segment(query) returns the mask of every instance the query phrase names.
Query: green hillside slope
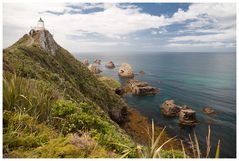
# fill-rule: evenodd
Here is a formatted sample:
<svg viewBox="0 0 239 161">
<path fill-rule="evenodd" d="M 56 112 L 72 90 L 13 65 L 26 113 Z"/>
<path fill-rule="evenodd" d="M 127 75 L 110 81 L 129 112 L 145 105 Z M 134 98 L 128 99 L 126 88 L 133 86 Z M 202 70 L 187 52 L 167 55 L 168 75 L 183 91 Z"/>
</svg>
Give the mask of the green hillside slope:
<svg viewBox="0 0 239 161">
<path fill-rule="evenodd" d="M 73 57 L 69 52 L 57 45 L 57 49 L 54 53 L 48 52 L 42 47 L 42 41 L 47 40 L 48 45 L 52 43 L 53 39 L 48 31 L 35 32 L 34 35 L 25 35 L 13 45 L 3 51 L 4 85 L 4 153 L 5 157 L 82 157 L 81 153 L 84 153 L 85 157 L 108 157 L 117 156 L 116 154 L 122 152 L 122 147 L 116 145 L 116 143 L 133 144 L 129 136 L 125 134 L 124 130 L 120 129 L 117 123 L 123 123 L 126 117 L 126 105 L 122 98 L 115 94 L 113 90 L 103 82 L 98 80 L 84 65 Z M 71 135 L 76 135 L 79 140 L 83 136 L 87 135 L 90 139 L 97 143 L 98 150 L 104 154 L 97 155 L 85 154 L 85 150 L 78 147 L 79 155 L 75 155 L 75 149 L 72 147 L 63 154 L 56 152 L 51 156 L 43 153 L 43 149 L 49 146 L 53 146 L 51 140 L 61 138 L 67 139 Z M 41 132 L 35 128 L 39 126 L 43 126 L 56 133 L 55 138 L 50 138 L 46 137 L 41 140 Z M 15 123 L 11 115 L 15 116 L 19 121 L 19 128 Z M 31 124 L 36 131 L 29 131 L 27 123 Z M 32 145 L 28 143 L 27 136 L 32 136 Z M 46 39 L 39 40 L 43 33 Z M 24 118 L 28 119 L 25 126 Z"/>
</svg>

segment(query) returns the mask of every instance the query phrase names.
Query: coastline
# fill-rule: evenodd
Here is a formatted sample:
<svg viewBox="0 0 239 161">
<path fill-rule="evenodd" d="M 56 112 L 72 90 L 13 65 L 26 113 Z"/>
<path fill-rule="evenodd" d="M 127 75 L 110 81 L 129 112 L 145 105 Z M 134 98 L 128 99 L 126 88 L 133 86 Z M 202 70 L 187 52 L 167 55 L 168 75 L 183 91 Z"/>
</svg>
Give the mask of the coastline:
<svg viewBox="0 0 239 161">
<path fill-rule="evenodd" d="M 133 107 L 130 107 L 126 102 L 127 106 L 127 116 L 124 122 L 120 123 L 119 126 L 124 130 L 125 130 L 128 135 L 138 144 L 140 144 L 146 146 L 150 146 L 151 141 L 152 127 L 152 121 L 154 120 L 151 120 L 147 117 L 143 115 L 140 111 Z M 183 152 L 181 142 L 177 135 L 175 139 L 164 145 L 163 149 L 170 153 L 173 151 L 178 151 Z M 116 87 L 117 86 L 112 86 L 112 84 L 118 84 L 117 88 L 118 87 L 122 86 L 122 84 L 113 78 L 105 75 L 99 75 L 96 77 L 107 84 L 113 91 Z M 176 136 L 170 135 L 167 131 L 167 127 L 165 125 L 165 129 L 163 132 L 159 141 L 158 145 L 162 145 L 165 142 L 171 138 Z M 164 127 L 161 127 L 155 124 L 154 125 L 154 138 L 158 137 L 162 131 Z M 184 146 L 186 154 L 190 156 L 190 157 L 194 157 L 193 156 L 191 152 L 190 146 L 185 144 Z M 122 99 L 125 101 L 123 97 Z"/>
<path fill-rule="evenodd" d="M 152 129 L 151 121 L 140 113 L 139 111 L 132 107 L 129 107 L 128 110 L 129 115 L 128 117 L 128 121 L 124 123 L 121 127 L 122 128 L 138 143 L 144 145 L 148 145 L 150 138 L 147 131 L 148 129 L 150 133 Z M 177 139 L 174 141 L 170 142 L 164 146 L 164 149 L 167 150 L 176 150 L 182 150 L 181 147 L 180 141 Z M 161 144 L 174 136 L 170 136 L 167 132 L 167 128 L 166 128 L 162 135 L 161 140 L 160 138 L 159 144 Z M 155 125 L 155 138 L 158 136 L 163 129 L 164 128 Z"/>
</svg>

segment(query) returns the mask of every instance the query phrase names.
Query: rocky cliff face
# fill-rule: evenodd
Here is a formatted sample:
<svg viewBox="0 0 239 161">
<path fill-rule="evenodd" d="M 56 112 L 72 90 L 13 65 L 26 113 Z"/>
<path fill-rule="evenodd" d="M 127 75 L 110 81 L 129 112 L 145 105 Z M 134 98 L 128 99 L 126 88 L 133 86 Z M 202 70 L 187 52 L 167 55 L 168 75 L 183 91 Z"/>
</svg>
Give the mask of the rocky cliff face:
<svg viewBox="0 0 239 161">
<path fill-rule="evenodd" d="M 47 30 L 44 30 L 40 31 L 30 32 L 30 35 L 28 35 L 34 39 L 34 44 L 37 44 L 47 52 L 53 54 L 54 56 L 56 52 L 60 47 L 55 41 L 53 38 L 52 34 Z"/>
<path fill-rule="evenodd" d="M 58 45 L 53 38 L 53 37 L 50 33 L 49 31 L 45 30 L 43 31 L 39 31 L 41 32 L 39 42 L 40 40 L 40 44 L 42 48 L 46 50 L 46 51 L 51 53 L 54 54 L 55 54 L 56 50 L 58 49 Z"/>
</svg>

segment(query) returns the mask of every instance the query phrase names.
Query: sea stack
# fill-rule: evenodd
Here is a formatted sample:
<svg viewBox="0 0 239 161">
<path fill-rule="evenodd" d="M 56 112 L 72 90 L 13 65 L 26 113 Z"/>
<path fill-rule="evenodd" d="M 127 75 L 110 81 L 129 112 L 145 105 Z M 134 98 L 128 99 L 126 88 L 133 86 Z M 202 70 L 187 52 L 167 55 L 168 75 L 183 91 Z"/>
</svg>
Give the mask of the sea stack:
<svg viewBox="0 0 239 161">
<path fill-rule="evenodd" d="M 159 93 L 159 88 L 155 87 L 149 86 L 147 82 L 139 81 L 140 80 L 136 80 L 130 79 L 132 80 L 127 81 L 127 85 L 130 92 L 134 95 L 154 95 L 158 93 Z"/>
<path fill-rule="evenodd" d="M 94 64 L 96 64 L 100 65 L 101 64 L 101 60 L 99 59 L 100 60 L 96 59 L 94 60 Z"/>
<path fill-rule="evenodd" d="M 126 78 L 133 78 L 134 76 L 133 70 L 131 66 L 130 65 L 126 63 L 122 63 L 122 65 L 120 67 L 118 72 L 119 76 Z"/>
<path fill-rule="evenodd" d="M 180 113 L 180 108 L 175 104 L 174 100 L 166 100 L 160 107 L 162 114 L 167 117 L 173 117 L 178 116 L 179 111 Z"/>
<path fill-rule="evenodd" d="M 186 105 L 183 105 L 179 113 L 179 123 L 182 125 L 187 125 L 191 126 L 197 124 L 198 122 L 196 118 L 196 113 L 193 109 L 192 111 L 192 108 Z"/>
<path fill-rule="evenodd" d="M 111 61 L 109 61 L 105 66 L 110 69 L 115 68 L 115 66 L 113 62 Z"/>
</svg>

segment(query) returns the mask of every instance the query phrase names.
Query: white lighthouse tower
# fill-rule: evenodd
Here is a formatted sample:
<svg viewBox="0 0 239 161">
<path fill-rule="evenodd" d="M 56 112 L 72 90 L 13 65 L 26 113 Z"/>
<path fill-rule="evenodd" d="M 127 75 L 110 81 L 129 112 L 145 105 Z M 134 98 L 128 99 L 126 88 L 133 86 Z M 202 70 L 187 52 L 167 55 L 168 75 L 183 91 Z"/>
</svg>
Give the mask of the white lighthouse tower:
<svg viewBox="0 0 239 161">
<path fill-rule="evenodd" d="M 44 23 L 44 21 L 40 18 L 37 23 L 37 27 L 36 25 L 35 30 L 45 30 Z"/>
</svg>

